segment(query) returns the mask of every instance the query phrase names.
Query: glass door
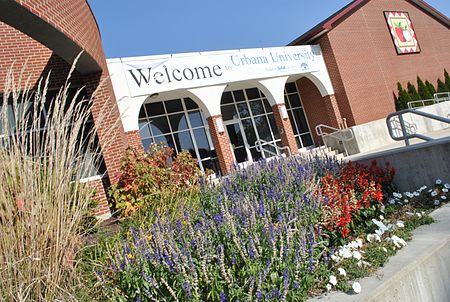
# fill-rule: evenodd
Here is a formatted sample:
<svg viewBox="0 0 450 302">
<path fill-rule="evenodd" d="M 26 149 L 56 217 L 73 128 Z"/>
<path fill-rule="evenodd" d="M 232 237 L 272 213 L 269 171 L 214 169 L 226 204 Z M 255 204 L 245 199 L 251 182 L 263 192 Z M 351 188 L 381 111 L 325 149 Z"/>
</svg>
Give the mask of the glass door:
<svg viewBox="0 0 450 302">
<path fill-rule="evenodd" d="M 241 123 L 238 121 L 230 121 L 225 123 L 228 135 L 234 154 L 235 160 L 238 165 L 252 160 L 251 154 L 249 150 L 247 141 Z"/>
</svg>

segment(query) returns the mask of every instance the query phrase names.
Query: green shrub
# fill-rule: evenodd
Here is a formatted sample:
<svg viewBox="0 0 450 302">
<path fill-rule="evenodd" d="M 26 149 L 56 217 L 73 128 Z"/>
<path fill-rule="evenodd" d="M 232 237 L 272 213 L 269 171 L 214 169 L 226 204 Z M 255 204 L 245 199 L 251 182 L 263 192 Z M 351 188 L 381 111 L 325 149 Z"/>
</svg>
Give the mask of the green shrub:
<svg viewBox="0 0 450 302">
<path fill-rule="evenodd" d="M 408 103 L 412 101 L 411 97 L 407 91 L 402 87 L 401 83 L 398 82 L 397 85 L 398 92 L 398 96 L 396 102 L 396 110 L 400 110 L 408 108 Z"/>
<path fill-rule="evenodd" d="M 176 212 L 180 202 L 184 200 L 191 200 L 191 195 L 195 195 L 198 190 L 198 180 L 200 176 L 200 171 L 195 161 L 188 151 L 180 152 L 176 157 L 172 157 L 174 151 L 168 146 L 153 144 L 147 152 L 135 149 L 128 149 L 126 154 L 122 160 L 121 170 L 118 183 L 113 185 L 109 192 L 114 207 L 118 210 L 120 217 L 127 217 L 135 213 L 144 208 L 146 212 L 145 215 L 163 214 L 166 212 Z"/>
<path fill-rule="evenodd" d="M 412 101 L 422 100 L 414 85 L 410 82 L 408 82 L 407 85 L 407 91 L 409 95 L 410 96 Z"/>
<path fill-rule="evenodd" d="M 428 88 L 421 79 L 420 77 L 417 77 L 418 92 L 420 96 L 421 100 L 428 100 L 433 98 L 433 96 L 429 90 L 428 89 Z"/>
<path fill-rule="evenodd" d="M 444 82 L 443 83 L 441 79 L 438 79 L 437 82 L 437 92 L 439 93 L 446 92 L 450 91 L 450 90 Z"/>
</svg>

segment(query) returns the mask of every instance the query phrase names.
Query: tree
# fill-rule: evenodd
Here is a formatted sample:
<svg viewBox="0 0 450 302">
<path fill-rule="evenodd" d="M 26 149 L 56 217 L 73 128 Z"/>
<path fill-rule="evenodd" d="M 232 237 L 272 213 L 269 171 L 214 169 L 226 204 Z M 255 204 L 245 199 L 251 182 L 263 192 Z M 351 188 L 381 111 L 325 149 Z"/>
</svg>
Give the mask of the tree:
<svg viewBox="0 0 450 302">
<path fill-rule="evenodd" d="M 398 82 L 397 85 L 398 92 L 398 96 L 396 102 L 396 110 L 400 110 L 408 108 L 408 102 L 412 101 L 412 100 L 408 92 L 402 87 L 401 83 Z"/>
<path fill-rule="evenodd" d="M 440 93 L 444 92 L 448 92 L 449 90 L 445 84 L 441 79 L 438 79 L 437 82 L 437 92 Z"/>
<path fill-rule="evenodd" d="M 450 78 L 449 74 L 445 68 L 444 70 L 444 74 L 445 84 L 447 87 L 447 91 L 450 91 Z"/>
<path fill-rule="evenodd" d="M 420 99 L 423 100 L 428 100 L 433 98 L 432 94 L 430 92 L 427 87 L 419 76 L 417 77 L 418 91 L 419 96 L 420 94 Z"/>
<path fill-rule="evenodd" d="M 409 95 L 410 96 L 412 101 L 420 100 L 421 98 L 416 89 L 414 85 L 410 82 L 408 82 L 407 85 L 407 91 Z"/>
<path fill-rule="evenodd" d="M 434 97 L 435 92 L 436 94 L 436 90 L 434 86 L 434 85 L 427 80 L 426 79 L 425 84 L 428 89 L 428 90 L 433 97 Z"/>
</svg>

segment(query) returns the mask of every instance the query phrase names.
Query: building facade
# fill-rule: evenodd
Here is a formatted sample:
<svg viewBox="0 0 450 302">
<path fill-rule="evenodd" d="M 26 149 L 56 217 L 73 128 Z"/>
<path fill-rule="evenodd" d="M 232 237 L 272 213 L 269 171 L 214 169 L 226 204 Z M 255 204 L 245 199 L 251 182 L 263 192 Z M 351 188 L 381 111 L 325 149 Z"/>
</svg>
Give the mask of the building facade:
<svg viewBox="0 0 450 302">
<path fill-rule="evenodd" d="M 219 174 L 227 174 L 235 165 L 244 166 L 263 157 L 268 157 L 286 152 L 294 154 L 300 150 L 314 146 L 313 132 L 309 126 L 302 100 L 302 96 L 297 87 L 296 81 L 301 78 L 308 78 L 320 96 L 322 102 L 331 109 L 323 114 L 331 114 L 330 119 L 335 119 L 333 108 L 334 93 L 319 46 L 303 46 L 221 51 L 113 59 L 107 61 L 124 128 L 130 141 L 135 141 L 137 147 L 147 149 L 150 144 L 161 142 L 170 146 L 177 152 L 187 150 L 198 160 L 200 168 L 204 171 L 210 169 Z"/>
<path fill-rule="evenodd" d="M 88 3 L 84 0 L 61 0 L 39 1 L 26 0 L 22 1 L 6 0 L 0 2 L 0 94 L 4 93 L 7 73 L 11 71 L 16 81 L 29 79 L 32 89 L 36 89 L 40 78 L 46 78 L 51 71 L 50 82 L 48 88 L 49 94 L 63 86 L 65 82 L 74 59 L 83 51 L 76 65 L 75 71 L 70 80 L 73 89 L 84 87 L 84 96 L 89 98 L 94 94 L 92 107 L 92 118 L 96 128 L 105 166 L 95 173 L 94 177 L 85 180 L 92 186 L 96 188 L 100 205 L 96 211 L 96 215 L 108 215 L 109 209 L 104 189 L 108 182 L 114 182 L 120 166 L 120 158 L 128 143 L 122 127 L 107 68 L 98 27 Z M 109 108 L 107 117 L 100 118 L 101 113 L 105 107 Z M 19 91 L 24 88 L 18 87 Z M 104 174 L 106 168 L 108 173 Z"/>
<path fill-rule="evenodd" d="M 146 148 L 153 143 L 165 143 L 176 151 L 187 150 L 197 159 L 202 171 L 209 169 L 220 175 L 225 175 L 233 169 L 275 154 L 292 154 L 321 144 L 313 128 L 320 124 L 338 128 L 345 124 L 351 126 L 383 118 L 395 110 L 394 97 L 397 92 L 397 83 L 415 82 L 417 76 L 434 83 L 443 73 L 444 69 L 450 70 L 450 20 L 421 0 L 355 0 L 285 47 L 206 52 L 112 59 L 105 60 L 98 26 L 86 0 L 52 0 L 48 1 L 19 0 L 0 0 L 0 94 L 4 91 L 6 74 L 10 68 L 17 79 L 21 76 L 30 78 L 35 85 L 51 71 L 49 89 L 56 89 L 63 85 L 74 59 L 83 51 L 71 80 L 72 88 L 84 87 L 85 97 L 93 97 L 92 115 L 105 165 L 87 181 L 97 189 L 98 198 L 102 201 L 97 214 L 109 214 L 104 187 L 116 181 L 122 155 L 127 147 Z M 107 118 L 100 118 L 103 108 L 109 108 Z"/>
<path fill-rule="evenodd" d="M 435 85 L 438 78 L 443 79 L 444 69 L 450 70 L 450 19 L 421 0 L 356 0 L 289 44 L 290 45 L 300 45 L 317 44 L 321 47 L 334 89 L 340 115 L 347 120 L 349 126 L 360 124 L 383 118 L 395 110 L 394 96 L 397 92 L 397 81 L 406 87 L 407 82 L 415 83 L 418 75 L 423 81 L 427 80 Z M 402 23 L 403 30 L 409 39 L 417 43 L 401 43 L 405 38 L 397 26 Z M 398 43 L 405 45 L 406 52 L 398 51 Z M 394 23 L 391 29 L 388 20 L 392 14 Z M 297 86 L 302 87 L 310 84 L 301 82 Z"/>
</svg>

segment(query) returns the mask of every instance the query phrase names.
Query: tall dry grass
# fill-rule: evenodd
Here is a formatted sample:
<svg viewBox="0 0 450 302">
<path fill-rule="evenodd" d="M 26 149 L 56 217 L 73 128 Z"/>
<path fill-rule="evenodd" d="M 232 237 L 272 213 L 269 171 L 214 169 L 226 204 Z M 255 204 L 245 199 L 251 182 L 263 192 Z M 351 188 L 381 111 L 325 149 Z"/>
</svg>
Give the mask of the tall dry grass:
<svg viewBox="0 0 450 302">
<path fill-rule="evenodd" d="M 94 149 L 94 135 L 88 135 L 89 130 L 85 125 L 89 118 L 90 101 L 86 100 L 79 101 L 80 89 L 73 98 L 68 98 L 70 85 L 69 79 L 59 91 L 55 99 L 51 103 L 47 98 L 48 78 L 41 81 L 37 90 L 32 92 L 26 80 L 15 81 L 11 71 L 7 78 L 0 121 L 2 129 L 0 156 L 0 301 L 69 301 L 76 300 L 74 291 L 79 284 L 74 261 L 74 256 L 80 244 L 80 225 L 88 210 L 93 191 L 75 180 L 83 176 L 83 166 L 95 164 L 98 160 L 98 153 L 94 150 L 94 156 L 84 156 L 83 145 Z M 48 116 L 43 115 L 45 103 L 51 104 Z M 12 105 L 13 114 L 7 112 L 7 102 Z"/>
</svg>

